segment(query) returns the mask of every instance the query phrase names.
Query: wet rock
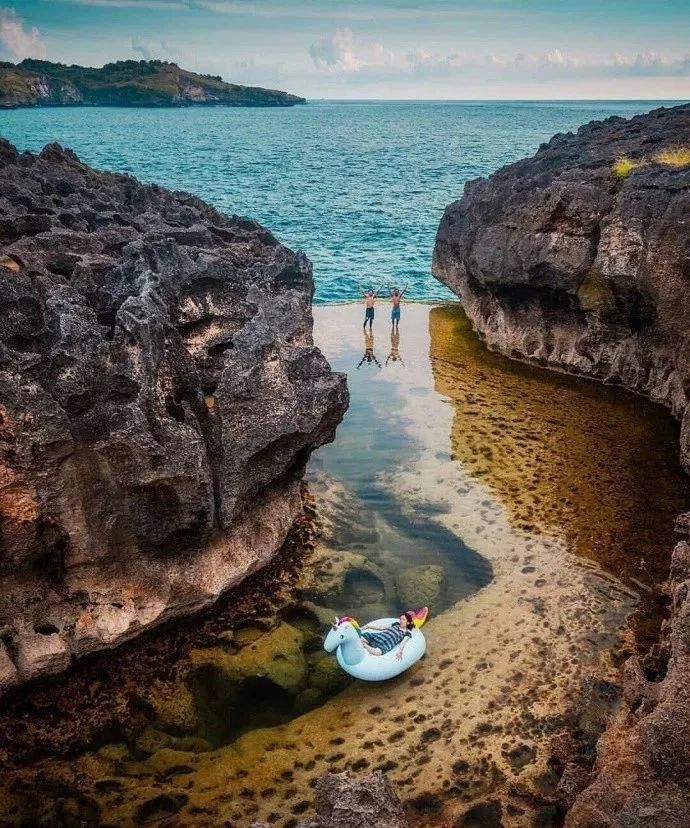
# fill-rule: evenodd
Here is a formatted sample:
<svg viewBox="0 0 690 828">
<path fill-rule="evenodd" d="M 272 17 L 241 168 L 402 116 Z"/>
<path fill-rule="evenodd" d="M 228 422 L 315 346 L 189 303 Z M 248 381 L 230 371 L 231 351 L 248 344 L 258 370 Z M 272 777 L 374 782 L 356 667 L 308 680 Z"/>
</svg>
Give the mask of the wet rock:
<svg viewBox="0 0 690 828">
<path fill-rule="evenodd" d="M 167 777 L 182 773 L 188 773 L 192 767 L 195 759 L 195 754 L 190 751 L 184 751 L 168 747 L 164 747 L 154 753 L 146 759 L 139 761 L 129 762 L 121 766 L 118 770 L 118 775 L 128 776 L 137 778 L 149 776 L 153 774 L 162 777 Z"/>
<path fill-rule="evenodd" d="M 0 204 L 0 627 L 7 626 L 20 681 L 64 669 L 73 657 L 114 646 L 167 619 L 199 610 L 275 556 L 301 509 L 299 485 L 310 451 L 331 438 L 347 404 L 345 378 L 334 374 L 312 340 L 312 273 L 308 259 L 283 247 L 266 229 L 247 219 L 225 216 L 192 196 L 142 184 L 132 177 L 97 172 L 54 144 L 38 155 L 19 153 L 6 142 L 0 142 Z"/>
<path fill-rule="evenodd" d="M 152 822 L 156 822 L 176 814 L 186 802 L 186 796 L 182 794 L 174 795 L 162 794 L 148 800 L 138 807 L 135 816 L 137 824 L 147 824 Z"/>
<path fill-rule="evenodd" d="M 101 757 L 110 761 L 119 762 L 128 761 L 131 757 L 130 751 L 127 745 L 123 743 L 115 743 L 113 744 L 105 745 L 98 750 L 98 755 Z"/>
<path fill-rule="evenodd" d="M 172 745 L 174 749 L 182 752 L 193 753 L 203 753 L 212 749 L 208 741 L 204 738 L 192 736 L 186 736 L 182 737 L 178 737 L 173 739 Z"/>
<path fill-rule="evenodd" d="M 502 815 L 502 807 L 499 801 L 490 801 L 476 804 L 469 809 L 465 814 L 460 817 L 456 823 L 456 828 L 503 828 Z"/>
<path fill-rule="evenodd" d="M 143 693 L 146 704 L 151 707 L 155 716 L 155 724 L 165 731 L 175 735 L 180 735 L 193 733 L 198 725 L 196 709 L 193 696 L 188 686 L 182 681 L 177 681 L 173 683 L 155 682 L 148 692 Z"/>
<path fill-rule="evenodd" d="M 222 648 L 213 648 L 193 651 L 189 659 L 195 668 L 217 667 L 229 682 L 240 682 L 246 679 L 259 677 L 268 679 L 279 687 L 291 693 L 296 693 L 304 684 L 307 668 L 305 657 L 302 649 L 303 643 L 302 632 L 287 624 L 281 623 L 273 630 L 263 635 L 236 653 L 231 653 Z"/>
<path fill-rule="evenodd" d="M 533 747 L 525 744 L 520 744 L 509 750 L 505 751 L 504 755 L 510 764 L 515 770 L 519 770 L 532 763 L 536 757 L 536 752 Z"/>
<path fill-rule="evenodd" d="M 217 638 L 218 642 L 221 646 L 226 647 L 232 649 L 236 649 L 239 645 L 235 639 L 235 635 L 233 630 L 225 630 L 218 634 Z"/>
<path fill-rule="evenodd" d="M 317 549 L 311 561 L 311 566 L 303 574 L 299 585 L 307 605 L 311 602 L 320 606 L 327 604 L 337 609 L 331 609 L 327 615 L 327 623 L 332 623 L 334 614 L 354 613 L 356 608 L 371 604 L 379 604 L 388 596 L 393 594 L 394 585 L 383 569 L 367 559 L 364 555 L 347 550 L 339 550 L 334 554 L 330 548 L 324 546 Z"/>
<path fill-rule="evenodd" d="M 414 609 L 427 605 L 431 611 L 440 607 L 440 603 L 445 579 L 445 569 L 439 565 L 426 565 L 404 569 L 397 578 L 397 588 L 401 607 L 405 609 Z"/>
<path fill-rule="evenodd" d="M 350 678 L 340 666 L 334 657 L 326 655 L 325 657 L 321 657 L 313 666 L 310 671 L 309 676 L 310 685 L 328 695 L 330 695 L 343 689 L 351 682 Z"/>
<path fill-rule="evenodd" d="M 8 652 L 4 643 L 0 639 L 0 687 L 8 687 L 16 684 L 19 679 L 17 669 Z"/>
<path fill-rule="evenodd" d="M 296 715 L 300 715 L 316 707 L 323 699 L 323 691 L 314 687 L 308 687 L 295 697 L 294 710 Z"/>
<path fill-rule="evenodd" d="M 320 779 L 316 787 L 316 801 L 317 823 L 321 828 L 401 828 L 407 828 L 408 824 L 401 803 L 386 776 L 378 771 L 366 777 L 352 777 L 346 773 L 328 774 Z"/>
<path fill-rule="evenodd" d="M 171 736 L 152 727 L 147 727 L 140 735 L 136 743 L 135 748 L 137 753 L 143 756 L 149 756 L 157 751 L 172 745 L 173 740 Z"/>
</svg>

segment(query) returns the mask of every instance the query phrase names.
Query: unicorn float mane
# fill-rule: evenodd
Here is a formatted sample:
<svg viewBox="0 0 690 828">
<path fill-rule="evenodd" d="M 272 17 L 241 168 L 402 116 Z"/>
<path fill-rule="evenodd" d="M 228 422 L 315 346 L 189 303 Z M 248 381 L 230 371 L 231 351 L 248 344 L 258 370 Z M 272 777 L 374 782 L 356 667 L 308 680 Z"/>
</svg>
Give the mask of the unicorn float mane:
<svg viewBox="0 0 690 828">
<path fill-rule="evenodd" d="M 424 606 L 416 610 L 408 610 L 407 614 L 412 618 L 415 628 L 420 628 L 424 624 L 427 619 L 429 612 L 428 607 Z"/>
<path fill-rule="evenodd" d="M 337 617 L 337 622 L 338 626 L 343 623 L 347 622 L 351 624 L 354 628 L 359 636 L 361 637 L 362 634 L 361 629 L 357 621 L 353 617 L 347 616 L 343 616 L 338 618 Z"/>
</svg>

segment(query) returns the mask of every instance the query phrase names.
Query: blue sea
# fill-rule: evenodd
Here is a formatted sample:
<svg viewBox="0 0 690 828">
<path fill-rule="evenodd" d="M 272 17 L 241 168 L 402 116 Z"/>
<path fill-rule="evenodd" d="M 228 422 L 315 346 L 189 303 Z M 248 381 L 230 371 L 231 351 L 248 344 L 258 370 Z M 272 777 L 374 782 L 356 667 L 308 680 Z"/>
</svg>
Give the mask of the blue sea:
<svg viewBox="0 0 690 828">
<path fill-rule="evenodd" d="M 430 264 L 436 230 L 445 205 L 461 196 L 464 183 L 535 151 L 540 143 L 591 120 L 616 115 L 631 116 L 662 105 L 651 101 L 529 102 L 315 102 L 289 109 L 112 109 L 106 108 L 13 110 L 0 113 L 0 134 L 20 148 L 36 151 L 51 140 L 74 149 L 86 163 L 108 170 L 132 173 L 143 180 L 193 192 L 224 211 L 249 216 L 268 226 L 286 245 L 304 250 L 314 263 L 317 302 L 326 303 L 356 298 L 359 286 L 409 283 L 409 298 L 421 300 L 447 299 L 447 291 L 431 277 Z"/>
</svg>

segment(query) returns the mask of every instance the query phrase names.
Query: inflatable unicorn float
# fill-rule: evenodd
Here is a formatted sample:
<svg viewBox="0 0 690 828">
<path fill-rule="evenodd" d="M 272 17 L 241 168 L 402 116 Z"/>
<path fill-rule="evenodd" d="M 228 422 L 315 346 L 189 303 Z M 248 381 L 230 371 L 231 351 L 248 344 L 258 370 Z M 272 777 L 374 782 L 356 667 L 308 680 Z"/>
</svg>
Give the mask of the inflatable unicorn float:
<svg viewBox="0 0 690 828">
<path fill-rule="evenodd" d="M 324 641 L 324 649 L 331 654 L 335 649 L 337 661 L 344 670 L 355 678 L 368 681 L 380 681 L 392 678 L 402 673 L 424 656 L 426 645 L 425 637 L 420 629 L 428 615 L 428 607 L 403 614 L 413 622 L 405 631 L 405 637 L 389 650 L 383 652 L 384 647 L 377 646 L 386 641 L 386 631 L 401 623 L 398 618 L 383 618 L 372 621 L 362 629 L 355 619 L 349 616 L 336 617 L 334 622 Z M 381 655 L 370 652 L 375 648 Z"/>
</svg>

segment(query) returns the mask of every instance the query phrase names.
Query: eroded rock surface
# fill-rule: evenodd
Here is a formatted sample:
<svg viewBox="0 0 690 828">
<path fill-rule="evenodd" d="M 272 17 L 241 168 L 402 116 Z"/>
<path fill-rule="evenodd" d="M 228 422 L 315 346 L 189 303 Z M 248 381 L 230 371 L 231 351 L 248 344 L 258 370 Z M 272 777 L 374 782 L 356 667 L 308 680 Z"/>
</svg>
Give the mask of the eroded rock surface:
<svg viewBox="0 0 690 828">
<path fill-rule="evenodd" d="M 316 787 L 316 817 L 299 823 L 298 828 L 408 828 L 408 822 L 401 804 L 385 774 L 380 771 L 376 771 L 370 775 L 363 777 L 353 777 L 346 773 L 329 773 L 320 778 Z M 262 823 L 254 823 L 250 828 L 268 828 Z"/>
<path fill-rule="evenodd" d="M 690 234 L 690 164 L 664 152 L 690 147 L 690 106 L 681 106 L 626 120 L 615 118 L 581 127 L 576 134 L 557 135 L 532 158 L 503 168 L 489 178 L 468 183 L 463 198 L 448 207 L 439 228 L 434 255 L 434 274 L 458 294 L 471 322 L 490 347 L 511 356 L 624 385 L 663 404 L 683 420 L 680 458 L 690 472 Z M 688 790 L 690 714 L 687 690 L 690 673 L 688 650 L 690 609 L 687 601 L 690 549 L 685 541 L 675 548 L 672 571 L 673 617 L 668 632 L 665 655 L 657 653 L 658 671 L 652 672 L 635 658 L 625 664 L 622 709 L 600 743 L 594 781 L 582 794 L 565 797 L 572 806 L 565 824 L 571 828 L 633 828 L 652 823 L 664 828 L 675 828 L 690 821 Z M 622 156 L 634 162 L 630 171 L 615 164 Z"/>
<path fill-rule="evenodd" d="M 690 543 L 681 541 L 673 552 L 670 587 L 673 603 L 673 614 L 665 642 L 670 658 L 667 671 L 661 680 L 650 680 L 636 660 L 627 662 L 625 670 L 624 705 L 599 743 L 595 782 L 574 802 L 566 822 L 567 828 L 585 828 L 596 825 L 602 828 L 640 828 L 653 824 L 659 828 L 677 828 L 690 822 L 690 788 L 687 783 L 690 772 L 690 699 L 688 691 L 690 672 L 690 602 L 687 597 L 690 586 Z"/>
<path fill-rule="evenodd" d="M 532 157 L 504 167 L 488 178 L 467 183 L 463 198 L 447 207 L 437 235 L 433 268 L 435 275 L 457 293 L 476 329 L 489 346 L 506 354 L 623 385 L 671 408 L 678 417 L 685 413 L 690 391 L 690 233 L 690 165 L 660 163 L 664 151 L 690 145 L 690 105 L 655 111 L 629 120 L 613 118 L 583 126 L 574 134 L 556 135 Z M 690 470 L 690 414 L 684 414 L 683 460 Z M 615 162 L 622 156 L 641 163 L 626 175 L 616 175 Z"/>
<path fill-rule="evenodd" d="M 333 373 L 312 340 L 312 277 L 310 261 L 282 246 L 267 230 L 247 219 L 222 215 L 193 196 L 139 183 L 135 178 L 93 171 L 69 151 L 50 144 L 40 155 L 22 154 L 0 140 L 0 614 L 2 686 L 64 669 L 73 657 L 116 644 L 161 621 L 202 608 L 274 555 L 301 509 L 299 485 L 311 449 L 331 439 L 348 402 L 344 376 Z"/>
</svg>

